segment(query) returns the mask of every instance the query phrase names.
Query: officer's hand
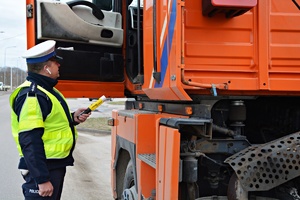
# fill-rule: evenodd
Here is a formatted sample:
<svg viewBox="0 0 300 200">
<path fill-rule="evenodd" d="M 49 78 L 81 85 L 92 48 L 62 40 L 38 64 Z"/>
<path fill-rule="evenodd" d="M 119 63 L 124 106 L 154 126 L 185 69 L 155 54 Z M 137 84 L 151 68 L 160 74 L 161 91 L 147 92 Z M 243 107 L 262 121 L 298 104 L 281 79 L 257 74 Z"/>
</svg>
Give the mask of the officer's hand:
<svg viewBox="0 0 300 200">
<path fill-rule="evenodd" d="M 79 116 L 79 114 L 85 110 L 87 109 L 85 108 L 79 108 L 79 109 L 75 111 L 74 116 L 74 121 L 78 123 L 82 123 L 82 122 L 86 121 L 86 120 L 91 114 L 91 112 L 86 114 L 83 114 Z"/>
<path fill-rule="evenodd" d="M 53 187 L 51 182 L 50 181 L 40 184 L 38 184 L 39 188 L 39 195 L 43 197 L 52 196 L 53 192 Z"/>
</svg>

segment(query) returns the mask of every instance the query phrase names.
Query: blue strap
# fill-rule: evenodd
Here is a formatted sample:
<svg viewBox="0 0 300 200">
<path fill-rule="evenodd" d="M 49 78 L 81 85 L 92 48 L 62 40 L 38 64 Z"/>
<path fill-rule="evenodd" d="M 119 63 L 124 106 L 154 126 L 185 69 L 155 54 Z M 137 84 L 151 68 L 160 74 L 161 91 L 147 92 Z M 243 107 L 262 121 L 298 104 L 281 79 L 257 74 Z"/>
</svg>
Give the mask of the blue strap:
<svg viewBox="0 0 300 200">
<path fill-rule="evenodd" d="M 212 84 L 211 92 L 213 96 L 217 96 L 217 92 L 215 84 Z"/>
</svg>

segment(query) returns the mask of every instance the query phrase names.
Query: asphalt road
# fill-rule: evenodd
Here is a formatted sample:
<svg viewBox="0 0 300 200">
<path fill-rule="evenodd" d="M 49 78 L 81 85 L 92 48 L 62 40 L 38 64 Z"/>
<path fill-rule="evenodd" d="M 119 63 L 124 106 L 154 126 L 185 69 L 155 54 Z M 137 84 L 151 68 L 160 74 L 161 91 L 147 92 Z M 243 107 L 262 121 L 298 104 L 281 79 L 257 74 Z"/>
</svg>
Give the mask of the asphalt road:
<svg viewBox="0 0 300 200">
<path fill-rule="evenodd" d="M 77 141 L 76 148 L 74 152 L 75 164 L 73 167 L 68 167 L 65 182 L 64 190 L 62 196 L 62 200 L 113 200 L 110 184 L 110 146 L 111 142 L 110 135 L 93 134 L 85 133 L 79 133 L 79 137 Z"/>
<path fill-rule="evenodd" d="M 17 168 L 18 164 L 18 158 L 19 158 L 17 150 L 15 143 L 11 134 L 10 117 L 10 109 L 8 99 L 10 94 L 7 92 L 0 91 L 0 150 L 0 192 L 0 199 L 7 200 L 19 200 L 23 198 L 22 196 L 21 185 L 23 180 Z"/>
<path fill-rule="evenodd" d="M 61 200 L 113 200 L 110 185 L 110 154 L 111 150 L 110 146 L 111 142 L 111 138 L 109 134 L 97 134 L 79 131 L 79 136 L 74 153 L 75 165 L 67 168 L 67 172 L 65 180 L 64 189 Z M 0 200 L 18 200 L 23 199 L 21 188 L 23 181 L 17 168 L 19 156 L 18 155 L 15 144 L 11 135 L 10 116 L 10 109 L 8 100 L 10 92 L 0 92 L 0 125 L 1 129 L 0 136 L 0 178 Z M 122 109 L 122 106 L 111 106 L 102 104 L 96 111 L 92 113 L 91 117 L 106 116 L 111 116 L 111 110 L 115 108 Z M 78 107 L 87 107 L 91 102 L 86 99 L 67 99 L 69 105 L 71 110 L 74 110 Z"/>
</svg>

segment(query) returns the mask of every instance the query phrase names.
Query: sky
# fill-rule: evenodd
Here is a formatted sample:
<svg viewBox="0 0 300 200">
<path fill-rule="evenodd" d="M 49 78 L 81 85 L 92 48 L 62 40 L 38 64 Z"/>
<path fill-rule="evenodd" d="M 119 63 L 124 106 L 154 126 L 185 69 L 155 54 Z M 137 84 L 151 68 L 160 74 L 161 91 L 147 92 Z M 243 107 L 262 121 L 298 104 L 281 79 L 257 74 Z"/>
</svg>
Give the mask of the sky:
<svg viewBox="0 0 300 200">
<path fill-rule="evenodd" d="M 0 67 L 6 66 L 9 67 L 17 67 L 21 69 L 26 70 L 26 63 L 24 58 L 22 58 L 22 54 L 26 51 L 27 46 L 26 39 L 26 0 L 0 0 L 0 60 Z M 69 0 L 61 0 L 61 2 L 66 2 Z"/>
<path fill-rule="evenodd" d="M 4 64 L 9 67 L 18 67 L 24 70 L 26 69 L 26 64 L 23 58 L 21 58 L 22 54 L 26 51 L 26 21 L 25 10 L 26 12 L 25 0 L 1 0 L 0 9 L 0 67 L 4 67 Z"/>
</svg>

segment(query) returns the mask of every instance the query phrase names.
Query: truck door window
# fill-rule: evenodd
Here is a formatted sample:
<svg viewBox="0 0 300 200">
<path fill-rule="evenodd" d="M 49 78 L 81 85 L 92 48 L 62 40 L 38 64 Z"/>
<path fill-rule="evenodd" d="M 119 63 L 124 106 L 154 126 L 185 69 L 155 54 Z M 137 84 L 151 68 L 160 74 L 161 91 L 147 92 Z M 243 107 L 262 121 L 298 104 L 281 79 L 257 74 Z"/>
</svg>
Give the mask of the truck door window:
<svg viewBox="0 0 300 200">
<path fill-rule="evenodd" d="M 113 2 L 110 0 L 101 1 L 101 3 L 94 1 L 96 5 L 90 1 L 74 0 L 66 3 L 62 2 L 43 0 L 37 0 L 36 5 L 38 15 L 36 24 L 37 40 L 42 41 L 48 39 L 57 40 L 56 47 L 63 47 L 57 50 L 57 54 L 64 58 L 61 63 L 60 74 L 60 80 L 92 81 L 103 82 L 122 82 L 124 79 L 123 59 L 122 52 L 123 39 L 122 18 L 121 13 L 111 11 L 112 5 L 107 6 Z"/>
<path fill-rule="evenodd" d="M 112 0 L 93 0 L 92 2 L 99 8 L 102 10 L 111 11 L 112 9 Z"/>
</svg>

